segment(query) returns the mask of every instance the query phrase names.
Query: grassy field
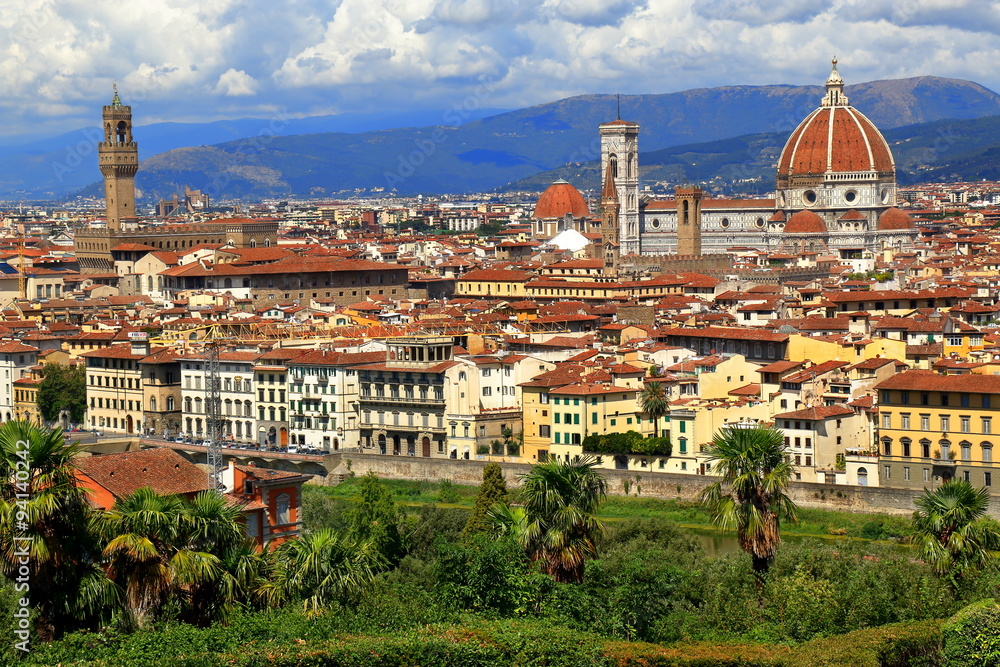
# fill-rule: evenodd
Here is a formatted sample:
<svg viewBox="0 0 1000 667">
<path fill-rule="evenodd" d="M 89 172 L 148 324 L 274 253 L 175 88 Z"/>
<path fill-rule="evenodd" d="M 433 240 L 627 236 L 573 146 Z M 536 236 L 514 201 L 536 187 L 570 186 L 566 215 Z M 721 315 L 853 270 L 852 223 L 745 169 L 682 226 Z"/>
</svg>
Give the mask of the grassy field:
<svg viewBox="0 0 1000 667">
<path fill-rule="evenodd" d="M 910 518 L 883 514 L 865 514 L 827 510 L 800 508 L 798 524 L 782 524 L 783 534 L 820 537 L 847 537 L 872 540 L 894 539 L 906 536 L 910 528 Z M 602 506 L 601 517 L 609 521 L 636 517 L 659 518 L 688 528 L 705 529 L 712 527 L 708 513 L 695 502 L 635 497 L 609 496 Z M 404 505 L 414 506 L 428 503 L 446 507 L 472 508 L 478 487 L 470 485 L 458 485 L 446 480 L 438 482 L 383 479 L 383 483 L 392 491 L 396 501 Z M 323 487 L 324 491 L 334 498 L 347 499 L 354 497 L 357 492 L 356 478 L 352 478 L 335 487 Z"/>
</svg>

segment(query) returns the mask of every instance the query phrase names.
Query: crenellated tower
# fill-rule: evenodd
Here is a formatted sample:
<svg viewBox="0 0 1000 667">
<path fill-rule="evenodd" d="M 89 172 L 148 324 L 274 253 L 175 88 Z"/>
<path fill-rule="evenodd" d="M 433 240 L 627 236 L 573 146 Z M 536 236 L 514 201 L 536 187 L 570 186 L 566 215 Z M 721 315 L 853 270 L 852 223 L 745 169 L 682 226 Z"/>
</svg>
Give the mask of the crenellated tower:
<svg viewBox="0 0 1000 667">
<path fill-rule="evenodd" d="M 105 181 L 106 213 L 107 228 L 120 231 L 124 225 L 131 225 L 137 222 L 137 216 L 135 208 L 135 195 L 134 178 L 138 168 L 138 149 L 132 135 L 132 120 L 131 107 L 122 104 L 115 84 L 112 104 L 103 106 L 103 119 L 104 141 L 100 142 L 98 148 L 100 169 Z"/>
</svg>

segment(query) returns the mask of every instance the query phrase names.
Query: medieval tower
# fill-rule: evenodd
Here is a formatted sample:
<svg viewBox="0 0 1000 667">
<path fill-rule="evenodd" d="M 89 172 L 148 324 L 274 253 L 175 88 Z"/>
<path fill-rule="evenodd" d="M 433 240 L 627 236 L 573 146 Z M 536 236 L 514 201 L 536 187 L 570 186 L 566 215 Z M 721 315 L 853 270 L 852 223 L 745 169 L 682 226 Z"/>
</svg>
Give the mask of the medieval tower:
<svg viewBox="0 0 1000 667">
<path fill-rule="evenodd" d="M 600 230 L 604 264 L 604 274 L 609 275 L 617 275 L 619 266 L 620 230 L 620 202 L 610 161 L 605 170 L 600 206 L 601 225 Z"/>
<path fill-rule="evenodd" d="M 107 228 L 118 231 L 125 225 L 134 225 L 137 221 L 135 202 L 134 178 L 138 168 L 138 154 L 137 145 L 132 136 L 132 120 L 131 107 L 123 105 L 115 88 L 112 104 L 103 107 L 104 141 L 100 142 L 98 148 L 100 169 L 105 180 L 106 214 Z"/>
<path fill-rule="evenodd" d="M 624 121 L 619 118 L 614 121 L 602 124 L 599 129 L 601 138 L 601 173 L 606 175 L 610 171 L 617 189 L 619 209 L 620 254 L 640 254 L 640 239 L 639 232 L 640 222 L 638 180 L 638 144 L 639 124 L 632 122 Z"/>
<path fill-rule="evenodd" d="M 702 256 L 701 206 L 702 192 L 701 187 L 675 187 L 675 198 L 677 206 L 677 255 Z"/>
</svg>

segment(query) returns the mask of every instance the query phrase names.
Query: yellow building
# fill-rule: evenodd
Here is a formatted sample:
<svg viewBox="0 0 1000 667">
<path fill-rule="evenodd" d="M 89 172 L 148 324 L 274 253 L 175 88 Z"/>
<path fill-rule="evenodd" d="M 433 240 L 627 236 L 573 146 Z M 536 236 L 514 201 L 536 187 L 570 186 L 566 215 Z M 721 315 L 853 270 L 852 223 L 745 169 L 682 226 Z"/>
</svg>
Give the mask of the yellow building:
<svg viewBox="0 0 1000 667">
<path fill-rule="evenodd" d="M 581 382 L 553 389 L 550 393 L 549 423 L 551 436 L 550 455 L 567 460 L 585 453 L 582 443 L 588 436 L 635 431 L 646 437 L 653 437 L 653 421 L 642 414 L 638 400 L 640 390 L 602 383 Z M 602 467 L 620 469 L 664 469 L 666 457 L 628 455 L 601 456 Z"/>
<path fill-rule="evenodd" d="M 1000 376 L 974 374 L 942 375 L 930 371 L 910 370 L 896 375 L 878 384 L 879 402 L 879 485 L 912 489 L 933 488 L 953 477 L 964 479 L 977 487 L 987 487 L 994 494 L 993 479 L 997 469 L 992 454 L 994 445 L 1000 441 L 994 431 L 1000 428 Z"/>
<path fill-rule="evenodd" d="M 906 361 L 906 341 L 887 338 L 865 338 L 855 341 L 839 342 L 825 338 L 821 338 L 792 333 L 789 337 L 787 359 L 794 361 L 823 361 L 836 360 L 854 363 L 881 357 Z"/>
<path fill-rule="evenodd" d="M 667 472 L 698 474 L 710 474 L 712 462 L 705 451 L 712 441 L 716 432 L 723 428 L 740 423 L 758 424 L 768 420 L 770 411 L 767 403 L 762 401 L 741 399 L 713 400 L 694 398 L 675 401 L 671 405 L 669 418 L 672 453 L 666 468 Z"/>
<path fill-rule="evenodd" d="M 141 370 L 139 362 L 149 354 L 143 344 L 117 344 L 78 355 L 86 361 L 86 378 L 89 428 L 118 433 L 133 434 L 141 431 L 143 422 L 143 391 Z"/>
<path fill-rule="evenodd" d="M 524 298 L 527 294 L 525 286 L 531 276 L 528 272 L 508 269 L 477 269 L 463 274 L 456 284 L 456 295 L 463 296 L 485 298 Z"/>
</svg>

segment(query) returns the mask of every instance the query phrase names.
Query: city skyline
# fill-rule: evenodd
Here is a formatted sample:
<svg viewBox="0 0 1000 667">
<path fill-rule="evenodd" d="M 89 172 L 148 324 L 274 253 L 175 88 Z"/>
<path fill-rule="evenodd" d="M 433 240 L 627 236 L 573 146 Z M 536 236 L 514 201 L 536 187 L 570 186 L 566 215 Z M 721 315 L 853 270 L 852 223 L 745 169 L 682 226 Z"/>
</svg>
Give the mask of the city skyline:
<svg viewBox="0 0 1000 667">
<path fill-rule="evenodd" d="M 144 123 L 198 121 L 284 115 L 295 116 L 447 109 L 473 95 L 482 108 L 519 108 L 584 93 L 660 93 L 721 85 L 814 84 L 836 54 L 850 82 L 929 75 L 970 79 L 996 91 L 1000 81 L 990 66 L 1000 52 L 1000 22 L 990 5 L 931 1 L 808 3 L 725 0 L 700 4 L 663 0 L 638 3 L 588 0 L 411 2 L 344 0 L 333 7 L 303 1 L 280 7 L 251 2 L 194 3 L 157 1 L 129 7 L 36 2 L 0 18 L 8 38 L 0 50 L 0 83 L 8 122 L 1 136 L 5 142 L 71 130 L 92 123 L 91 110 L 110 96 L 111 83 L 117 79 L 124 99 L 143 108 Z"/>
</svg>

